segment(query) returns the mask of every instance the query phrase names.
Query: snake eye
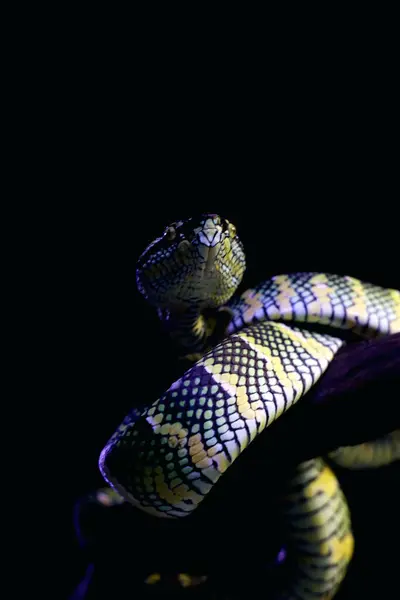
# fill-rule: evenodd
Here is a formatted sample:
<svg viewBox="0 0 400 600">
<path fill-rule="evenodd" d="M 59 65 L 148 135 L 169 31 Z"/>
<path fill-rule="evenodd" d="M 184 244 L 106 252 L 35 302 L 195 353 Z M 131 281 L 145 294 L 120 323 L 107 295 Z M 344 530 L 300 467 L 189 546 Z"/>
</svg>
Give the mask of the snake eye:
<svg viewBox="0 0 400 600">
<path fill-rule="evenodd" d="M 232 238 L 236 236 L 236 232 L 237 232 L 235 225 L 231 224 L 233 223 L 228 222 L 228 226 L 230 235 Z"/>
<path fill-rule="evenodd" d="M 221 222 L 222 232 L 226 232 L 228 230 L 229 226 L 229 221 L 226 219 L 221 219 Z"/>
</svg>

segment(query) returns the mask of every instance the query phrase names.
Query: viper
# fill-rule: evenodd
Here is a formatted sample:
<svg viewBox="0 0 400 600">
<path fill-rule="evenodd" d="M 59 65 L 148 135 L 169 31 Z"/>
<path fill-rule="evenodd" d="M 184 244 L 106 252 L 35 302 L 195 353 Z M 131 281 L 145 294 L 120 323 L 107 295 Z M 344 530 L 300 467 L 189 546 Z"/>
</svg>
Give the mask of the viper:
<svg viewBox="0 0 400 600">
<path fill-rule="evenodd" d="M 102 451 L 98 464 L 105 480 L 125 500 L 152 515 L 169 518 L 182 518 L 191 514 L 250 443 L 305 395 L 324 373 L 340 348 L 351 338 L 367 338 L 400 332 L 400 292 L 362 281 L 350 276 L 310 272 L 277 275 L 238 296 L 234 295 L 247 268 L 244 249 L 233 224 L 215 213 L 173 222 L 144 250 L 137 263 L 136 278 L 139 291 L 157 311 L 162 324 L 181 351 L 193 364 L 160 398 L 142 410 L 135 409 L 123 420 Z M 286 525 L 288 551 L 296 566 L 293 578 L 280 593 L 279 600 L 333 598 L 345 576 L 352 557 L 354 543 L 349 508 L 333 468 L 335 462 L 347 468 L 366 468 L 386 465 L 400 458 L 400 432 L 396 430 L 377 440 L 368 440 L 357 446 L 337 448 L 326 457 L 316 457 L 301 463 L 288 476 L 281 508 Z"/>
</svg>

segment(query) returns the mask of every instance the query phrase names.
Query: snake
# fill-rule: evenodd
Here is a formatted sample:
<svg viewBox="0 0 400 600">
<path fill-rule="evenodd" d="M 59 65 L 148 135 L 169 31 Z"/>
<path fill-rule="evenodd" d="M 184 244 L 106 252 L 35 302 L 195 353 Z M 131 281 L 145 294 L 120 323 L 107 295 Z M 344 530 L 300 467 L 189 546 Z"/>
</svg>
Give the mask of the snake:
<svg viewBox="0 0 400 600">
<path fill-rule="evenodd" d="M 400 291 L 363 281 L 351 276 L 317 272 L 300 272 L 276 275 L 237 296 L 246 268 L 245 252 L 235 226 L 227 219 L 212 212 L 172 222 L 146 248 L 137 261 L 136 280 L 138 290 L 157 313 L 163 327 L 181 353 L 191 361 L 190 366 L 157 400 L 128 414 L 105 445 L 99 457 L 99 468 L 107 484 L 126 501 L 151 515 L 172 519 L 184 518 L 193 513 L 222 476 L 253 440 L 301 399 L 323 375 L 339 350 L 351 340 L 389 335 L 400 331 Z M 384 466 L 400 459 L 400 431 L 394 430 L 377 440 L 368 440 L 357 446 L 335 448 L 327 457 L 316 457 L 300 463 L 288 474 L 280 505 L 285 525 L 287 548 L 295 567 L 293 576 L 279 593 L 279 600 L 331 600 L 339 590 L 353 556 L 354 540 L 349 507 L 334 470 L 335 464 L 349 468 L 368 468 Z"/>
</svg>

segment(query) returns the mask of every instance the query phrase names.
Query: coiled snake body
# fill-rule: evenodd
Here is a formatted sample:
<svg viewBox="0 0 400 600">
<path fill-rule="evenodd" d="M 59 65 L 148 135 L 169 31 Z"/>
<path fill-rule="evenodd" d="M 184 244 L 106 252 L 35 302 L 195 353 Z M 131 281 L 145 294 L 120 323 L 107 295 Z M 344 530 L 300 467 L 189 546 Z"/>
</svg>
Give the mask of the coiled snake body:
<svg viewBox="0 0 400 600">
<path fill-rule="evenodd" d="M 156 401 L 143 411 L 135 410 L 122 422 L 101 453 L 99 464 L 104 477 L 126 500 L 153 515 L 172 518 L 183 517 L 192 512 L 251 441 L 304 395 L 322 375 L 344 342 L 343 337 L 334 335 L 334 330 L 347 330 L 364 337 L 390 334 L 400 331 L 400 291 L 382 288 L 350 277 L 318 273 L 301 273 L 277 276 L 237 298 L 231 299 L 242 278 L 245 268 L 245 256 L 234 226 L 217 215 L 208 215 L 174 223 L 144 251 L 138 262 L 137 281 L 139 290 L 158 311 L 161 319 L 183 351 L 198 361 Z M 282 509 L 290 532 L 288 541 L 297 565 L 296 577 L 280 595 L 280 599 L 297 598 L 333 598 L 345 574 L 353 552 L 353 539 L 348 507 L 335 475 L 321 457 L 300 464 L 288 484 Z M 400 458 L 400 432 L 393 432 L 380 440 L 351 448 L 339 448 L 329 456 L 340 465 L 358 467 L 379 466 Z"/>
</svg>

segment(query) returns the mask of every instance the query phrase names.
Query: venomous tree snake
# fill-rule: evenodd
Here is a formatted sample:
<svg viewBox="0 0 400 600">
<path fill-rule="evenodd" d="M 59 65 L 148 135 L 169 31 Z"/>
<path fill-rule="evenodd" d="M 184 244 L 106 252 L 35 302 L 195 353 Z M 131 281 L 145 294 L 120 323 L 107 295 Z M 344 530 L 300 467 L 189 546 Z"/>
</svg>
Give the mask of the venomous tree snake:
<svg viewBox="0 0 400 600">
<path fill-rule="evenodd" d="M 99 464 L 103 477 L 123 498 L 148 513 L 159 517 L 176 518 L 190 515 L 235 460 L 258 435 L 304 395 L 321 376 L 345 342 L 339 331 L 348 331 L 360 337 L 386 335 L 400 331 L 400 292 L 360 281 L 352 277 L 321 273 L 300 273 L 276 276 L 237 297 L 233 296 L 245 272 L 245 255 L 234 225 L 215 214 L 206 214 L 196 219 L 188 219 L 171 224 L 140 256 L 137 267 L 137 288 L 157 310 L 162 322 L 184 354 L 197 362 L 159 398 L 143 410 L 133 410 L 116 430 L 101 453 Z M 295 576 L 280 593 L 279 599 L 330 599 L 334 597 L 345 575 L 353 553 L 353 539 L 349 509 L 334 473 L 322 457 L 317 457 L 298 465 L 288 481 L 282 509 L 288 532 L 287 546 L 296 566 Z M 400 431 L 395 431 L 378 440 L 349 448 L 339 448 L 329 455 L 329 460 L 351 468 L 379 467 L 400 458 Z"/>
</svg>

